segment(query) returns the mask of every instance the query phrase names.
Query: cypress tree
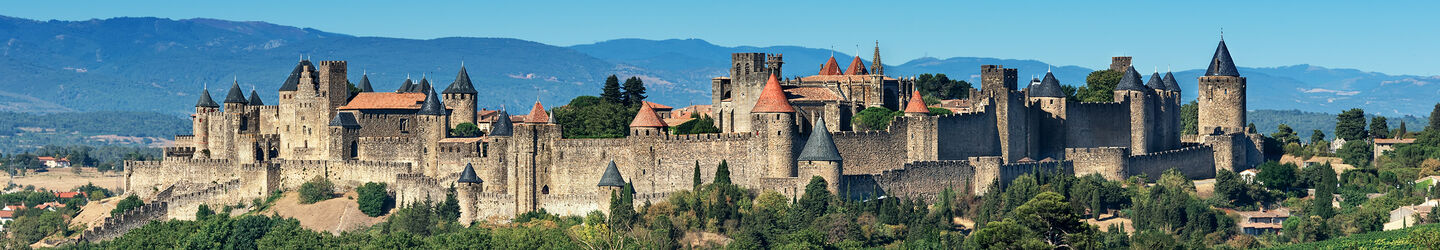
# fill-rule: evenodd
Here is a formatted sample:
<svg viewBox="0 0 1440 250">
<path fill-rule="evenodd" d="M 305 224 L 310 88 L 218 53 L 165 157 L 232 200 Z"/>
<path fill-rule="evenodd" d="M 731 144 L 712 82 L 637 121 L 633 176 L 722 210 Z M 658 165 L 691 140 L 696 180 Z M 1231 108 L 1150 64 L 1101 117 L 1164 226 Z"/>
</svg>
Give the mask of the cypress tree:
<svg viewBox="0 0 1440 250">
<path fill-rule="evenodd" d="M 1397 139 L 1403 139 L 1407 132 L 1408 133 L 1405 122 L 1403 121 L 1402 121 L 1399 126 L 1398 130 L 1396 132 L 1392 137 L 1393 137 Z"/>
<path fill-rule="evenodd" d="M 1433 130 L 1440 129 L 1440 103 L 1437 103 L 1430 114 L 1428 127 L 1424 129 L 1425 132 L 1429 132 Z"/>
<path fill-rule="evenodd" d="M 692 190 L 698 190 L 700 185 L 702 184 L 700 172 L 700 168 L 698 164 L 698 159 L 695 163 L 693 173 L 693 177 L 692 182 L 693 180 Z"/>
<path fill-rule="evenodd" d="M 642 80 L 637 77 L 630 77 L 625 82 L 623 86 L 624 91 L 623 100 L 627 105 L 639 105 L 643 102 L 645 98 L 646 89 Z"/>
<path fill-rule="evenodd" d="M 1382 116 L 1377 116 L 1372 119 L 1370 126 L 1370 134 L 1372 138 L 1380 139 L 1387 138 L 1391 137 L 1387 118 Z"/>
<path fill-rule="evenodd" d="M 718 184 L 731 184 L 730 173 L 728 169 L 728 165 L 727 161 L 723 160 L 719 165 L 718 165 L 713 183 Z"/>
</svg>

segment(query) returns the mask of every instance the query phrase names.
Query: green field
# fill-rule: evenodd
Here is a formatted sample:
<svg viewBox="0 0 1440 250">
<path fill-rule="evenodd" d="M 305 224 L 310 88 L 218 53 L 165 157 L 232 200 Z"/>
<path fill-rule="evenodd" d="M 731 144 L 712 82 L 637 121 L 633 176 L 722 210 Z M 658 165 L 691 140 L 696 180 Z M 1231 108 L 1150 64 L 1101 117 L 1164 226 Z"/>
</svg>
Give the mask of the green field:
<svg viewBox="0 0 1440 250">
<path fill-rule="evenodd" d="M 1296 250 L 1334 249 L 1419 249 L 1418 247 L 1407 242 L 1406 238 L 1413 230 L 1440 230 L 1440 224 L 1428 224 L 1405 229 L 1358 234 L 1350 236 L 1322 241 L 1299 244 L 1288 245 L 1269 249 Z"/>
</svg>

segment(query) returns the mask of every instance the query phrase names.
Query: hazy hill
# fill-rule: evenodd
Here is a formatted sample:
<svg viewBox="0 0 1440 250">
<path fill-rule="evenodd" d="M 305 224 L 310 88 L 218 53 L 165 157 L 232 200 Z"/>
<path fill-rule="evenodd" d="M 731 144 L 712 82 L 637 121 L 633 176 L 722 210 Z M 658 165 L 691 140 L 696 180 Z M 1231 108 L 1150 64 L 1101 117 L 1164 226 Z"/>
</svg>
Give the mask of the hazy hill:
<svg viewBox="0 0 1440 250">
<path fill-rule="evenodd" d="M 354 36 L 260 22 L 242 22 L 208 19 L 117 18 L 82 21 L 38 21 L 0 16 L 0 88 L 0 111 L 49 112 L 111 110 L 154 111 L 179 115 L 190 112 L 201 86 L 210 85 L 213 94 L 219 97 L 234 78 L 247 90 L 253 86 L 272 105 L 276 90 L 299 57 L 349 61 L 353 81 L 367 71 L 377 90 L 392 91 L 407 75 L 412 78 L 428 77 L 438 89 L 448 85 L 463 60 L 480 91 L 481 107 L 525 107 L 538 98 L 553 108 L 578 95 L 597 93 L 603 77 L 613 74 L 644 77 L 652 100 L 678 107 L 708 102 L 710 78 L 727 75 L 731 52 L 784 53 L 787 77 L 813 74 L 833 54 L 844 68 L 854 56 L 829 50 L 794 46 L 721 46 L 697 39 L 646 40 L 622 39 L 565 47 L 507 38 L 445 38 L 425 40 Z M 1291 110 L 1332 113 L 1355 106 L 1390 117 L 1398 114 L 1427 115 L 1440 92 L 1440 76 L 1406 76 L 1304 65 L 1271 68 L 1240 68 L 1249 81 L 1249 108 Z M 1041 61 L 990 58 L 958 57 L 942 59 L 925 57 L 909 61 L 888 59 L 887 75 L 906 76 L 924 73 L 944 73 L 956 79 L 978 82 L 979 65 L 999 64 L 1018 69 L 1022 83 L 1051 69 L 1064 84 L 1081 85 L 1091 69 L 1075 66 L 1053 66 Z M 1195 97 L 1195 80 L 1204 70 L 1192 69 L 1175 72 L 1188 99 Z M 863 47 L 858 51 L 867 66 L 871 57 L 871 48 Z M 1199 55 L 1208 55 L 1211 51 L 1195 51 Z M 1244 55 L 1235 55 L 1244 64 Z"/>
</svg>

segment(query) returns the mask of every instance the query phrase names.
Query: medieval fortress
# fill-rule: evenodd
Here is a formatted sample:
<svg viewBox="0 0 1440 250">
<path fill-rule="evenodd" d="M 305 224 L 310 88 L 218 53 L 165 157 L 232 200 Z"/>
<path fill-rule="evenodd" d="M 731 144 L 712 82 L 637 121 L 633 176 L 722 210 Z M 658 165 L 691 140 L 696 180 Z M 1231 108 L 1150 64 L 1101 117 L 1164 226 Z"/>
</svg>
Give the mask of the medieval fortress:
<svg viewBox="0 0 1440 250">
<path fill-rule="evenodd" d="M 694 166 L 699 165 L 702 179 L 711 180 L 720 161 L 727 161 L 734 184 L 798 197 L 812 176 L 824 177 L 832 191 L 853 198 L 892 196 L 931 198 L 947 186 L 978 193 L 1029 172 L 1054 169 L 1078 175 L 1097 173 L 1113 180 L 1143 175 L 1153 178 L 1174 167 L 1193 179 L 1212 178 L 1218 169 L 1245 169 L 1260 163 L 1259 135 L 1246 130 L 1246 80 L 1236 69 L 1222 40 L 1205 75 L 1199 78 L 1199 136 L 1181 136 L 1181 89 L 1171 74 L 1152 74 L 1147 81 L 1129 65 L 1129 57 L 1116 58 L 1111 70 L 1125 71 L 1111 102 L 1090 103 L 1067 99 L 1052 73 L 1019 87 L 1016 70 L 992 64 L 981 67 L 981 88 L 972 94 L 967 112 L 930 117 L 911 78 L 896 79 L 885 75 L 878 48 L 868 68 L 857 56 L 843 72 L 833 57 L 813 76 L 782 79 L 783 56 L 778 54 L 735 53 L 729 76 L 713 78 L 710 112 L 722 134 L 669 135 L 666 124 L 649 104 L 641 106 L 627 137 L 603 139 L 563 139 L 561 130 L 538 101 L 527 115 L 512 117 L 502 109 L 491 122 L 477 117 L 477 91 L 464 68 L 441 93 L 426 79 L 407 82 L 395 92 L 374 92 L 367 76 L 357 80 L 361 93 L 351 93 L 346 61 L 300 61 L 280 87 L 278 103 L 266 106 L 253 90 L 248 97 L 234 84 L 220 104 L 203 90 L 193 116 L 193 135 L 176 135 L 177 146 L 165 148 L 163 161 L 127 161 L 125 190 L 157 204 L 152 210 L 167 210 L 170 218 L 186 219 L 200 203 L 215 207 L 245 203 L 279 190 L 294 190 L 309 179 L 325 178 L 344 191 L 368 182 L 386 183 L 399 205 L 443 200 L 448 188 L 455 186 L 462 205 L 462 221 L 503 220 L 534 209 L 573 216 L 607 208 L 611 191 L 631 182 L 638 200 L 657 202 L 677 191 L 690 189 Z M 869 106 L 906 111 L 883 130 L 856 130 L 851 117 Z M 447 133 L 458 124 L 478 122 L 489 129 L 484 136 L 464 138 Z"/>
</svg>

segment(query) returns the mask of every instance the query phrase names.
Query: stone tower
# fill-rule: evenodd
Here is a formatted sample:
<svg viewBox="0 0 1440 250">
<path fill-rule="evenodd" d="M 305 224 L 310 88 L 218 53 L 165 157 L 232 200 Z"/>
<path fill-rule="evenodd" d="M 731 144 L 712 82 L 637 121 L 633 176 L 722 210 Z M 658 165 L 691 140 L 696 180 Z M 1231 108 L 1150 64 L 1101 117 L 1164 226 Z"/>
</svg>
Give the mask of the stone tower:
<svg viewBox="0 0 1440 250">
<path fill-rule="evenodd" d="M 466 162 L 465 166 L 456 182 L 456 187 L 457 199 L 461 205 L 459 223 L 468 225 L 477 218 L 478 209 L 476 206 L 476 199 L 477 195 L 483 193 L 483 180 L 477 176 L 472 164 Z"/>
<path fill-rule="evenodd" d="M 823 119 L 816 119 L 817 121 L 807 141 L 797 159 L 799 167 L 802 173 L 802 181 L 808 181 L 810 176 L 819 176 L 827 182 L 827 188 L 830 192 L 838 194 L 841 186 L 841 179 L 843 171 L 843 160 Z M 805 190 L 801 186 L 798 190 Z"/>
<path fill-rule="evenodd" d="M 196 151 L 194 157 L 200 159 L 209 158 L 210 126 L 213 118 L 218 118 L 220 109 L 220 105 L 213 101 L 210 94 L 207 89 L 202 89 L 201 95 L 196 104 L 192 123 L 193 127 L 193 145 Z"/>
<path fill-rule="evenodd" d="M 424 174 L 432 176 L 439 176 L 437 166 L 431 165 L 433 163 L 438 162 L 439 150 L 439 141 L 447 137 L 449 125 L 447 127 L 449 113 L 439 99 L 437 93 L 432 89 L 425 89 L 426 97 L 422 104 L 420 109 L 416 112 L 416 125 L 419 134 L 418 139 L 422 143 L 421 154 L 421 161 L 420 165 Z"/>
<path fill-rule="evenodd" d="M 1127 68 L 1114 92 L 1114 102 L 1125 103 L 1129 108 L 1130 119 L 1129 123 L 1131 135 L 1131 152 L 1136 155 L 1149 153 L 1155 151 L 1153 140 L 1155 115 L 1153 111 L 1153 105 L 1152 90 L 1141 83 L 1141 77 L 1132 66 Z"/>
<path fill-rule="evenodd" d="M 750 114 L 762 89 L 771 75 L 779 75 L 783 66 L 782 55 L 778 54 L 770 55 L 763 53 L 733 53 L 729 79 L 719 78 L 712 80 L 712 98 L 712 104 L 715 109 L 717 127 L 724 132 L 752 132 Z"/>
<path fill-rule="evenodd" d="M 904 125 L 907 130 L 906 145 L 907 161 L 930 161 L 937 160 L 938 156 L 938 143 L 932 138 L 937 138 L 936 129 L 938 120 L 929 116 L 929 110 L 923 101 L 923 97 L 918 90 L 912 90 L 907 103 L 904 108 L 904 122 L 894 124 Z"/>
<path fill-rule="evenodd" d="M 1126 56 L 1120 56 L 1118 57 L 1112 57 L 1112 62 L 1110 65 L 1110 70 L 1117 72 L 1124 72 L 1128 68 L 1132 66 L 1131 61 L 1132 63 L 1132 57 Z"/>
<path fill-rule="evenodd" d="M 476 121 L 476 112 L 477 101 L 476 96 L 478 93 L 474 88 L 470 78 L 465 67 L 462 66 L 452 84 L 443 91 L 444 101 L 446 107 L 452 110 L 449 123 L 451 129 L 462 123 L 469 123 L 474 124 Z"/>
<path fill-rule="evenodd" d="M 766 165 L 768 170 L 768 177 L 780 178 L 796 176 L 795 161 L 793 155 L 793 144 L 795 117 L 795 110 L 789 103 L 776 77 L 772 74 L 760 93 L 758 99 L 750 113 L 752 118 L 752 126 L 764 143 L 763 154 L 767 155 Z"/>
<path fill-rule="evenodd" d="M 981 90 L 982 94 L 992 97 L 1000 96 L 1000 94 L 1012 91 L 1017 90 L 1018 73 L 1016 69 L 1004 68 L 1000 65 L 982 65 L 982 86 Z"/>
<path fill-rule="evenodd" d="M 1032 107 L 1039 107 L 1038 116 L 1033 116 L 1036 120 L 1037 129 L 1036 140 L 1037 145 L 1036 159 L 1050 158 L 1063 161 L 1066 137 L 1065 128 L 1065 122 L 1067 114 L 1067 99 L 1057 78 L 1049 71 L 1037 85 L 1033 85 L 1029 93 L 1029 101 Z"/>
<path fill-rule="evenodd" d="M 1246 78 L 1241 76 L 1235 66 L 1225 43 L 1222 38 L 1204 76 L 1198 78 L 1199 92 L 1198 101 L 1198 124 L 1199 134 L 1213 134 L 1217 132 L 1224 134 L 1243 132 L 1246 125 Z"/>
<path fill-rule="evenodd" d="M 870 73 L 876 75 L 884 75 L 884 66 L 881 61 L 880 51 L 879 46 L 877 41 L 875 46 L 874 51 Z"/>
</svg>

